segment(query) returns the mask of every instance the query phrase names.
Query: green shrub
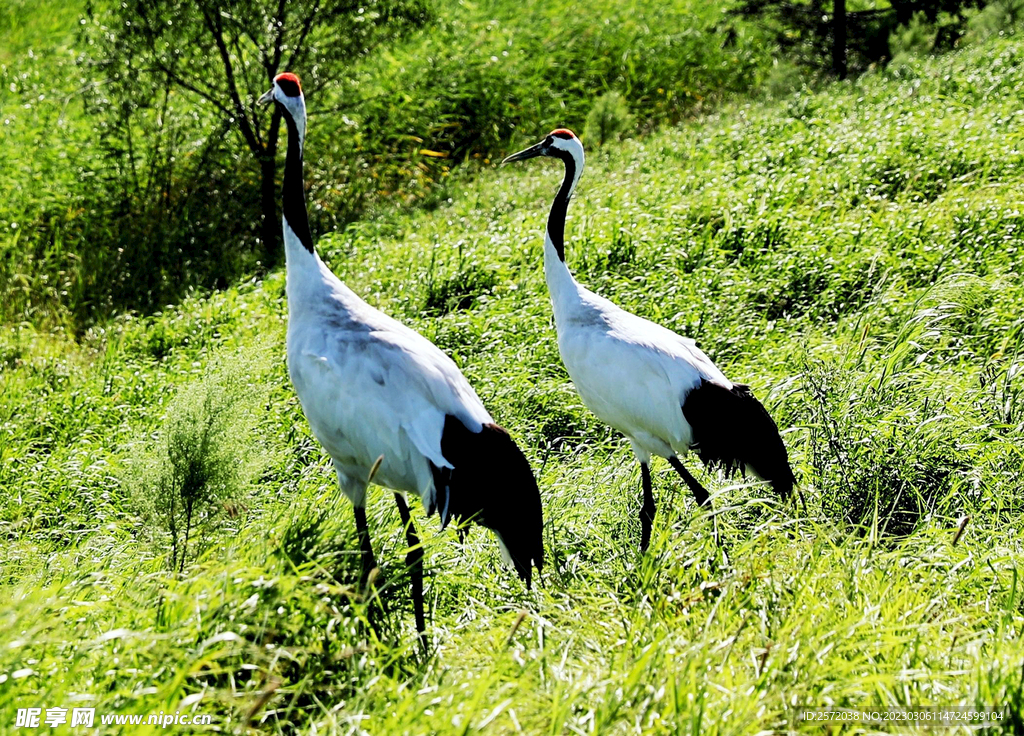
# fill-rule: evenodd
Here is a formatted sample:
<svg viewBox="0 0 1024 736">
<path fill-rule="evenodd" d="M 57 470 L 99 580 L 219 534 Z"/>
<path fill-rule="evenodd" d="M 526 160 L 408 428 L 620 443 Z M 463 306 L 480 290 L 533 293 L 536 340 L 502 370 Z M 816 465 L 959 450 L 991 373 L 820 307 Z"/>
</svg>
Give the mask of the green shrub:
<svg viewBox="0 0 1024 736">
<path fill-rule="evenodd" d="M 764 83 L 764 92 L 769 99 L 780 99 L 788 96 L 802 87 L 806 77 L 805 71 L 796 63 L 786 59 L 776 59 L 773 63 Z"/>
<path fill-rule="evenodd" d="M 454 311 L 468 309 L 481 297 L 490 294 L 499 281 L 494 270 L 484 268 L 477 264 L 468 264 L 452 275 L 431 281 L 428 285 L 423 308 L 428 314 L 441 315 Z"/>
<path fill-rule="evenodd" d="M 254 405 L 263 392 L 252 383 L 245 362 L 232 362 L 182 389 L 170 404 L 160 430 L 140 461 L 134 464 L 130 484 L 135 502 L 145 520 L 167 536 L 170 546 L 169 562 L 172 569 L 183 570 L 190 556 L 190 545 L 201 548 L 215 529 L 242 511 L 243 494 L 259 464 L 258 453 L 253 453 L 250 438 L 255 419 Z"/>
<path fill-rule="evenodd" d="M 923 519 L 934 514 L 952 517 L 976 511 L 977 498 L 969 491 L 970 447 L 976 440 L 974 419 L 950 411 L 951 398 L 941 383 L 941 371 L 958 362 L 963 354 L 960 337 L 974 329 L 986 304 L 987 286 L 978 278 L 954 274 L 939 281 L 916 300 L 914 312 L 895 326 L 893 335 L 879 350 L 884 360 L 874 368 L 865 371 L 862 352 L 847 364 L 819 362 L 807 365 L 804 375 L 811 430 L 808 447 L 825 509 L 834 516 L 878 534 L 905 535 L 914 531 Z M 1001 378 L 993 367 L 987 377 L 1004 383 L 989 390 L 989 396 L 1003 404 L 1007 396 L 1015 400 L 1008 373 Z M 999 409 L 1002 421 L 1013 421 L 1013 404 Z M 978 392 L 977 404 L 987 403 L 984 390 Z"/>
<path fill-rule="evenodd" d="M 933 52 L 938 36 L 938 30 L 935 24 L 931 22 L 922 10 L 914 14 L 910 22 L 905 25 L 899 27 L 890 34 L 889 39 L 890 58 L 895 60 L 906 55 L 914 56 L 927 54 Z"/>
<path fill-rule="evenodd" d="M 967 42 L 977 42 L 994 35 L 1000 35 L 1011 34 L 1017 31 L 1024 22 L 1024 0 L 990 0 L 984 8 L 972 15 L 968 23 Z"/>
<path fill-rule="evenodd" d="M 617 141 L 630 131 L 634 123 L 633 117 L 629 112 L 625 99 L 618 92 L 612 91 L 601 96 L 596 99 L 587 117 L 584 132 L 584 138 L 588 144 L 599 148 L 609 142 Z"/>
<path fill-rule="evenodd" d="M 955 442 L 950 441 L 950 428 L 944 420 L 942 401 L 936 397 L 915 399 L 914 391 L 905 384 L 897 392 L 881 390 L 872 381 L 884 382 L 884 378 L 863 376 L 830 365 L 809 365 L 805 375 L 811 418 L 808 448 L 821 503 L 828 516 L 865 529 L 873 535 L 908 535 L 928 514 L 957 515 L 969 511 L 961 482 L 969 466 Z"/>
</svg>

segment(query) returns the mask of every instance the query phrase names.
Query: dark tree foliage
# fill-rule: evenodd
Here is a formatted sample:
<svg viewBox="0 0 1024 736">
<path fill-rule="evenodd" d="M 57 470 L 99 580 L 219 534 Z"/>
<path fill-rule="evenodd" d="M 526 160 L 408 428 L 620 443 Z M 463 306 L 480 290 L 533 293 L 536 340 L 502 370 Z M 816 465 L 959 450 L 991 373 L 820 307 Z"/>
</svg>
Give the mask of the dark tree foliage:
<svg viewBox="0 0 1024 736">
<path fill-rule="evenodd" d="M 849 71 L 864 71 L 870 64 L 881 62 L 889 56 L 888 38 L 898 26 L 909 23 L 916 13 L 921 12 L 933 23 L 943 11 L 962 18 L 964 9 L 986 5 L 986 0 L 892 0 L 888 7 L 849 10 L 846 0 L 743 0 L 734 12 L 747 17 L 760 18 L 773 28 L 779 48 L 799 62 L 821 69 L 826 69 L 839 78 L 844 78 Z"/>
<path fill-rule="evenodd" d="M 276 187 L 280 121 L 277 109 L 256 106 L 256 99 L 269 88 L 273 75 L 284 70 L 300 73 L 308 96 L 343 79 L 354 62 L 427 22 L 426 0 L 124 0 L 87 26 L 85 62 L 98 70 L 103 83 L 96 85 L 89 102 L 108 164 L 100 176 L 110 213 L 107 232 L 94 234 L 117 255 L 116 277 L 126 281 L 122 289 L 112 288 L 114 306 L 155 306 L 176 295 L 183 278 L 209 286 L 220 286 L 258 258 L 267 269 L 280 259 Z M 143 303 L 124 304 L 131 294 Z"/>
</svg>

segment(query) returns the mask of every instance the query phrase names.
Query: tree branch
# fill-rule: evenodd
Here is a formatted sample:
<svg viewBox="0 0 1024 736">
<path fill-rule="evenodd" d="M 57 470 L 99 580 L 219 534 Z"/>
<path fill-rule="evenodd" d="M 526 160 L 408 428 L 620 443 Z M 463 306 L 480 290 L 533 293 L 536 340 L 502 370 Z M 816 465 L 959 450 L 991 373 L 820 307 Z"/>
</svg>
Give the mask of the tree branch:
<svg viewBox="0 0 1024 736">
<path fill-rule="evenodd" d="M 246 110 L 246 114 L 251 116 L 255 137 L 261 149 L 265 147 L 259 120 L 255 99 L 262 92 L 257 88 L 255 90 L 249 82 L 249 74 L 245 73 L 249 70 L 243 64 L 243 79 L 246 88 L 244 91 L 247 99 L 251 101 Z M 236 58 L 240 59 L 244 58 L 239 41 L 240 37 L 236 33 L 231 40 L 232 46 L 234 50 Z M 255 49 L 259 50 L 258 44 Z"/>
<path fill-rule="evenodd" d="M 206 25 L 212 36 L 220 54 L 226 77 L 228 92 L 233 102 L 242 135 L 254 155 L 259 156 L 262 152 L 262 148 L 257 137 L 254 133 L 247 113 L 242 103 L 239 95 L 229 51 L 224 40 L 223 29 L 218 11 L 211 11 L 203 4 L 202 11 Z"/>
<path fill-rule="evenodd" d="M 276 29 L 276 33 L 273 45 L 273 62 L 267 70 L 269 77 L 272 77 L 279 71 L 278 66 L 280 63 L 283 51 L 282 43 L 283 41 L 286 17 L 286 0 L 279 0 L 278 10 L 275 16 Z"/>
<path fill-rule="evenodd" d="M 193 175 L 188 178 L 183 197 L 186 201 L 191 199 L 198 186 L 199 182 L 205 181 L 207 168 L 213 152 L 218 146 L 223 136 L 227 134 L 231 126 L 226 117 L 217 128 L 209 134 L 203 144 Z"/>
<path fill-rule="evenodd" d="M 186 80 L 161 62 L 157 56 L 154 60 L 155 68 L 162 72 L 172 81 L 184 89 L 200 97 L 213 105 L 228 117 L 231 117 L 232 113 L 230 109 L 224 105 L 214 96 Z"/>
<path fill-rule="evenodd" d="M 304 49 L 304 45 L 320 7 L 320 0 L 316 0 L 312 10 L 303 23 L 303 27 L 299 39 L 294 48 L 288 62 L 287 67 L 292 69 L 299 58 Z"/>
<path fill-rule="evenodd" d="M 161 35 L 161 30 L 153 26 L 150 20 L 147 6 L 145 2 L 139 2 L 136 7 L 143 24 L 137 24 L 136 29 L 141 29 L 142 33 L 136 33 L 136 37 L 141 36 L 147 47 L 154 67 L 164 74 L 166 78 L 188 91 L 212 104 L 226 116 L 231 117 L 231 111 L 208 91 L 208 84 L 205 88 L 186 79 L 161 60 L 161 55 L 156 48 L 156 40 Z"/>
</svg>

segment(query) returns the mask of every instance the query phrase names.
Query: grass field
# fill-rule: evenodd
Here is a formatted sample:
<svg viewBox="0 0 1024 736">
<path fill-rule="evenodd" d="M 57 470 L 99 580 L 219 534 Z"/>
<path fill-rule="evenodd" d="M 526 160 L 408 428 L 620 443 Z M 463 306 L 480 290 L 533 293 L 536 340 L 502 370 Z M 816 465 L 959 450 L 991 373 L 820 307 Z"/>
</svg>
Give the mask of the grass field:
<svg viewBox="0 0 1024 736">
<path fill-rule="evenodd" d="M 382 606 L 357 594 L 354 519 L 286 381 L 284 274 L 277 272 L 142 318 L 127 316 L 99 324 L 76 341 L 23 324 L 5 327 L 0 341 L 0 731 L 12 730 L 17 708 L 91 706 L 99 713 L 203 712 L 223 731 L 417 733 L 744 733 L 819 730 L 795 720 L 798 705 L 1005 705 L 1019 718 L 1024 655 L 1021 581 L 1024 412 L 1021 389 L 1024 220 L 1024 43 L 1011 38 L 931 60 L 909 60 L 862 79 L 761 104 L 733 104 L 704 119 L 594 152 L 569 213 L 567 260 L 579 280 L 625 307 L 695 338 L 732 379 L 749 382 L 782 427 L 808 508 L 781 506 L 759 487 L 702 475 L 713 491 L 724 549 L 714 546 L 711 523 L 665 463 L 654 464 L 658 512 L 650 552 L 638 554 L 639 472 L 626 444 L 584 410 L 559 360 L 541 268 L 541 229 L 561 171 L 542 164 L 454 175 L 451 200 L 429 211 L 386 210 L 318 243 L 324 258 L 359 295 L 422 332 L 455 358 L 494 415 L 524 447 L 540 479 L 548 566 L 530 593 L 504 568 L 490 535 L 476 529 L 463 544 L 415 510 L 427 551 L 430 658 L 417 653 L 406 586 L 403 536 L 389 493 L 372 490 L 368 512 L 382 566 Z M 235 494 L 212 508 L 181 575 L 169 570 L 170 546 L 150 507 L 152 464 L 175 421 L 229 383 L 236 398 L 224 453 L 240 470 Z M 524 145 L 547 131 L 522 131 Z"/>
</svg>

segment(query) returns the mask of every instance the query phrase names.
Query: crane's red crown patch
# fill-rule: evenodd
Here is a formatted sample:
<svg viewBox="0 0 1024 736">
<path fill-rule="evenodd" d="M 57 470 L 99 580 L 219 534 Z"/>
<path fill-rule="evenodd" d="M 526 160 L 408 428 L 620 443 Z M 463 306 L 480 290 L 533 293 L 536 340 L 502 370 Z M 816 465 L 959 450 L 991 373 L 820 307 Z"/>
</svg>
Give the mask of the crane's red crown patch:
<svg viewBox="0 0 1024 736">
<path fill-rule="evenodd" d="M 283 73 L 276 76 L 275 80 L 284 94 L 290 97 L 298 97 L 301 93 L 301 86 L 298 77 L 292 73 Z"/>
<path fill-rule="evenodd" d="M 564 128 L 560 128 L 555 130 L 550 133 L 551 136 L 569 140 L 575 137 L 574 132 Z"/>
</svg>

